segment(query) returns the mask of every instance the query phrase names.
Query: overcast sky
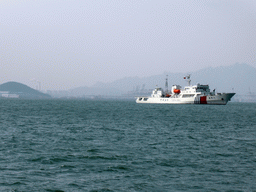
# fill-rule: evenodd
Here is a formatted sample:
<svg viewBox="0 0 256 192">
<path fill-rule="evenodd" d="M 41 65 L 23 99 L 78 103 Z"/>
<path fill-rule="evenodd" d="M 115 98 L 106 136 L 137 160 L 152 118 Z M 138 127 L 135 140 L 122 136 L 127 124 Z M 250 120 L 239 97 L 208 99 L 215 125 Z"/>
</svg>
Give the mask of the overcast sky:
<svg viewBox="0 0 256 192">
<path fill-rule="evenodd" d="M 226 66 L 238 63 L 246 63 L 256 68 L 256 1 L 252 0 L 0 0 L 0 84 L 9 81 L 15 81 L 24 83 L 34 88 L 36 81 L 40 81 L 43 90 L 66 89 L 82 86 L 91 86 L 97 82 L 110 82 L 124 77 L 135 76 L 142 77 L 161 74 L 165 72 L 192 72 L 209 66 Z"/>
</svg>

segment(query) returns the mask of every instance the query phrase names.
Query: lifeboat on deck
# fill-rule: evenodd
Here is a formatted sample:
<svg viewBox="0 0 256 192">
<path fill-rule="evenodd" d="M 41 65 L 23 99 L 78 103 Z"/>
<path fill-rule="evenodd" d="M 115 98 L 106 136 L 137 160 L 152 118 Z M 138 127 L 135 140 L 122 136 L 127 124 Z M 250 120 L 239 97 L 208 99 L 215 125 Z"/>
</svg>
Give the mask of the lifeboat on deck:
<svg viewBox="0 0 256 192">
<path fill-rule="evenodd" d="M 180 93 L 180 89 L 175 89 L 172 91 L 176 94 L 179 94 Z"/>
</svg>

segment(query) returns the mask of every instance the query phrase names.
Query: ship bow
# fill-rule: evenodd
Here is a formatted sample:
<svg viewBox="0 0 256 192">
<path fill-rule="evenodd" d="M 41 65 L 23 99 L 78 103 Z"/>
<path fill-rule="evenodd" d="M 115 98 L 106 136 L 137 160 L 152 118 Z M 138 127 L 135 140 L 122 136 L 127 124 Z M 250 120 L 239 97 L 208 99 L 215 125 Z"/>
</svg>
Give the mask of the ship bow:
<svg viewBox="0 0 256 192">
<path fill-rule="evenodd" d="M 235 94 L 236 93 L 227 93 L 226 95 L 227 101 L 230 101 L 231 99 Z"/>
</svg>

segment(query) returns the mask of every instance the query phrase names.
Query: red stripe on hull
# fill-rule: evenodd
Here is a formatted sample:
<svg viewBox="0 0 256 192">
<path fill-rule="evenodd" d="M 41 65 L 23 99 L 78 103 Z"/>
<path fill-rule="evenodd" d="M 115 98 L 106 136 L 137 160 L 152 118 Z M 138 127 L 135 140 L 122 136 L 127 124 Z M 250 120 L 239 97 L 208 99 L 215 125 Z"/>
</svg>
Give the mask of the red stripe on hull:
<svg viewBox="0 0 256 192">
<path fill-rule="evenodd" d="M 207 96 L 201 96 L 200 99 L 200 104 L 207 104 L 207 99 L 206 101 Z"/>
</svg>

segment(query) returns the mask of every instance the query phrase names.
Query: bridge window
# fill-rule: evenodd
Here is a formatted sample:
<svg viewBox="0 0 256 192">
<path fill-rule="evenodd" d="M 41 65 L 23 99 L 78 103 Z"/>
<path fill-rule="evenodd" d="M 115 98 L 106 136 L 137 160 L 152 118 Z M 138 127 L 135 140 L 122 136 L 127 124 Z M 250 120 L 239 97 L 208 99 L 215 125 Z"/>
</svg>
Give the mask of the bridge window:
<svg viewBox="0 0 256 192">
<path fill-rule="evenodd" d="M 196 95 L 192 94 L 184 94 L 182 97 L 184 98 L 193 97 Z"/>
</svg>

